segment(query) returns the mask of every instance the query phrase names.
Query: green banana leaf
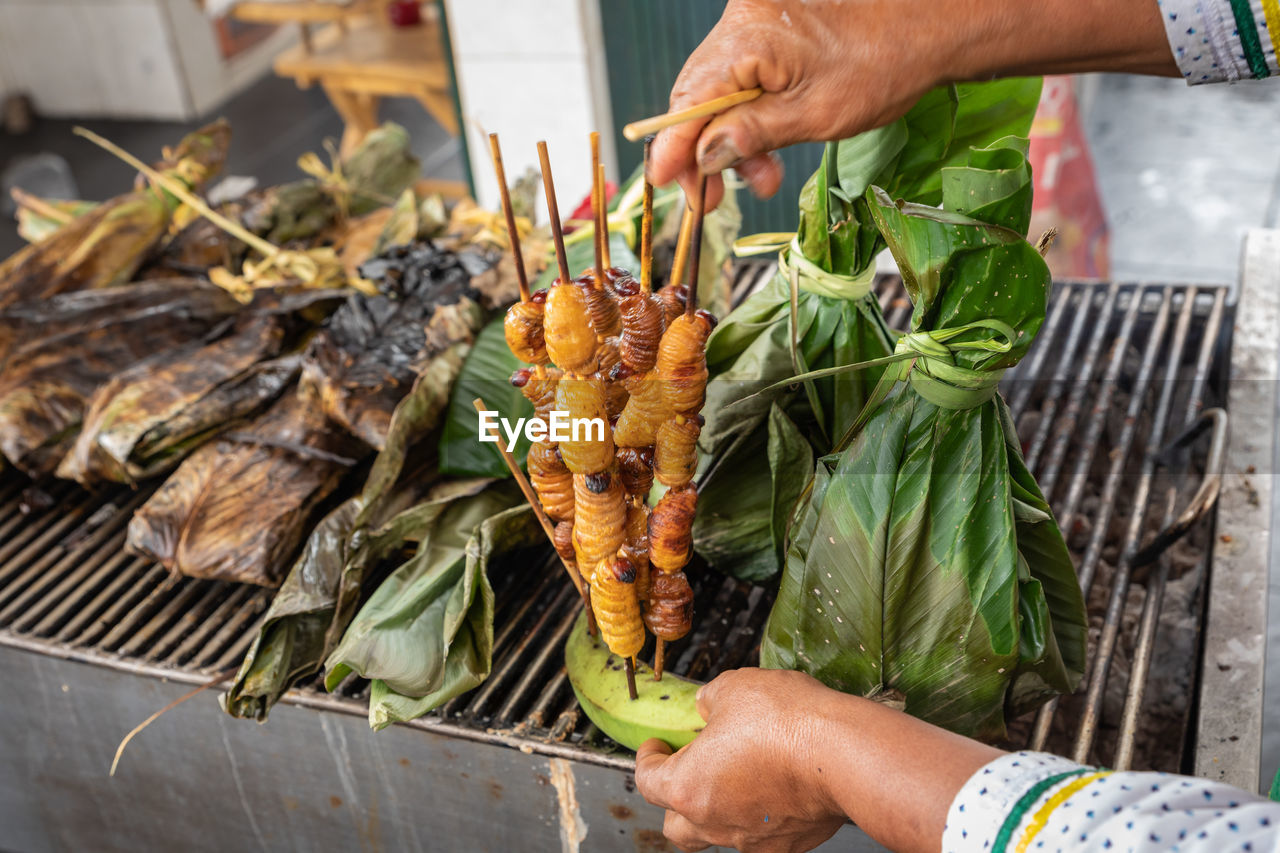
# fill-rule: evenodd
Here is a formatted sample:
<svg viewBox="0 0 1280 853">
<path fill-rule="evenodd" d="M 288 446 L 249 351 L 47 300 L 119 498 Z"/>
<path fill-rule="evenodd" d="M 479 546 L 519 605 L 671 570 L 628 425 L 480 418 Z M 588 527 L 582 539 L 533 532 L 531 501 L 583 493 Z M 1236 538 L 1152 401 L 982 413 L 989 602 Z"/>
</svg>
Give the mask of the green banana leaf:
<svg viewBox="0 0 1280 853">
<path fill-rule="evenodd" d="M 280 588 L 230 688 L 220 699 L 223 708 L 232 716 L 265 720 L 270 710 L 291 685 L 320 671 L 323 661 L 337 645 L 356 608 L 365 577 L 406 542 L 409 508 L 427 495 L 429 505 L 447 506 L 449 502 L 483 487 L 484 483 L 436 484 L 433 441 L 422 442 L 423 435 L 432 435 L 454 374 L 458 369 L 467 344 L 456 344 L 432 362 L 393 412 L 386 445 L 375 459 L 361 494 L 337 506 L 314 530 Z M 432 452 L 424 455 L 420 448 L 424 444 Z"/>
<path fill-rule="evenodd" d="M 1024 356 L 1044 319 L 1050 280 L 1048 267 L 1026 239 L 1030 177 L 1024 141 L 1004 139 L 971 153 L 966 167 L 951 168 L 942 177 L 943 210 L 895 201 L 878 187 L 866 193 L 874 218 L 897 262 L 913 304 L 911 335 L 905 337 L 849 447 L 819 460 L 809 495 L 794 518 L 781 588 L 761 646 L 762 666 L 808 671 L 834 688 L 871 697 L 891 689 L 905 695 L 907 712 L 954 731 L 981 738 L 1004 737 L 1006 720 L 1030 710 L 1052 695 L 1073 691 L 1084 673 L 1086 624 L 1083 602 L 1069 553 L 1043 496 L 1026 468 L 1007 408 L 993 388 L 1001 372 Z M 952 212 L 963 205 L 983 220 Z"/>
<path fill-rule="evenodd" d="M 478 398 L 483 399 L 487 407 L 514 425 L 518 419 L 533 417 L 534 407 L 509 380 L 517 369 L 527 366 L 511 353 L 504 336 L 503 317 L 498 316 L 482 329 L 464 365 L 452 393 L 439 446 L 440 469 L 442 473 L 455 476 L 506 477 L 510 475 L 496 444 L 479 442 L 479 418 L 472 402 Z M 512 454 L 522 466 L 530 444 L 521 431 Z M 501 435 L 504 446 L 508 438 Z"/>
<path fill-rule="evenodd" d="M 770 464 L 771 458 L 795 454 L 769 426 L 770 414 L 777 405 L 817 456 L 827 454 L 870 397 L 881 375 L 876 368 L 791 386 L 777 384 L 802 372 L 878 359 L 892 352 L 895 336 L 886 326 L 877 301 L 856 280 L 873 276 L 876 256 L 885 246 L 865 194 L 872 184 L 888 188 L 896 196 L 934 206 L 942 200 L 945 169 L 967 162 L 969 146 L 1028 131 L 1039 97 L 1040 79 L 1029 78 L 943 87 L 927 94 L 899 122 L 826 146 L 822 162 L 800 192 L 800 225 L 789 253 L 796 267 L 806 261 L 819 271 L 791 279 L 783 270 L 720 323 L 708 342 L 709 382 L 701 444 L 701 510 L 694 524 L 695 547 L 716 568 L 744 580 L 761 581 L 779 573 L 785 544 L 757 484 L 769 482 L 768 494 L 777 495 L 788 488 L 776 479 L 795 475 Z M 990 168 L 1003 170 L 1002 154 L 991 154 Z"/>
<path fill-rule="evenodd" d="M 493 593 L 485 570 L 495 556 L 536 544 L 543 535 L 534 516 L 513 484 L 503 482 L 442 506 L 423 503 L 402 515 L 402 531 L 406 540 L 418 542 L 417 552 L 388 576 L 359 611 L 338 646 L 326 661 L 326 685 L 331 691 L 352 672 L 373 680 L 369 719 L 374 728 L 417 716 L 483 682 L 491 670 L 493 637 Z"/>
</svg>

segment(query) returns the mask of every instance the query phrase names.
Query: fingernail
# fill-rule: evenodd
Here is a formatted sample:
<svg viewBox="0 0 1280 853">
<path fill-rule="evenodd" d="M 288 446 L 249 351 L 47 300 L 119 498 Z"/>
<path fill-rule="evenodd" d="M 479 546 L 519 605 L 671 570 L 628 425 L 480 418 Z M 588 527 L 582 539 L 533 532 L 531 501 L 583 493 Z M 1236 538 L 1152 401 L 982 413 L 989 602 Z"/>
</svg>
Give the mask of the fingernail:
<svg viewBox="0 0 1280 853">
<path fill-rule="evenodd" d="M 743 157 L 732 140 L 727 133 L 720 133 L 711 139 L 704 147 L 699 157 L 699 169 L 705 174 L 717 173 L 732 166 Z"/>
<path fill-rule="evenodd" d="M 699 701 L 705 689 L 705 685 L 697 690 L 695 694 L 695 701 Z"/>
</svg>

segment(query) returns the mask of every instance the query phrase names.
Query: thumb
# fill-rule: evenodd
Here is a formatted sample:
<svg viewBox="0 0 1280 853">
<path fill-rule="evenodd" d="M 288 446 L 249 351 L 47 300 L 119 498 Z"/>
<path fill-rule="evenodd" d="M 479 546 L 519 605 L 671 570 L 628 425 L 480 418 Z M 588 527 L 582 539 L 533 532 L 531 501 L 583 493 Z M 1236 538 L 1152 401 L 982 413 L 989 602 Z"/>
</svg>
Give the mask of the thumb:
<svg viewBox="0 0 1280 853">
<path fill-rule="evenodd" d="M 635 770 L 636 785 L 642 796 L 651 804 L 667 809 L 671 808 L 668 792 L 668 763 L 673 753 L 670 746 L 658 738 L 651 738 L 642 744 L 637 752 Z"/>
</svg>

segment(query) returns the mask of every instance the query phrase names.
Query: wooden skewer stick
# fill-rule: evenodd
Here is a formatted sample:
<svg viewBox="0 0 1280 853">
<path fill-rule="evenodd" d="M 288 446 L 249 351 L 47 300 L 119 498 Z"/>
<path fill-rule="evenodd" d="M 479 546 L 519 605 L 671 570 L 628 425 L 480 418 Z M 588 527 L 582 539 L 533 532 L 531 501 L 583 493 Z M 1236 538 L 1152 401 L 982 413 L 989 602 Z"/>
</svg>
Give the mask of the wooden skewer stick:
<svg viewBox="0 0 1280 853">
<path fill-rule="evenodd" d="M 562 228 L 546 142 L 540 140 L 537 145 L 544 188 L 561 283 L 568 284 L 572 281 L 571 275 L 568 267 Z"/>
<path fill-rule="evenodd" d="M 605 274 L 603 239 L 601 228 L 601 210 L 603 206 L 603 188 L 600 178 L 601 171 L 600 158 L 600 134 L 593 131 L 590 135 L 590 143 L 592 168 L 591 185 L 591 201 L 593 224 L 595 275 L 595 286 L 598 290 L 604 286 Z"/>
<path fill-rule="evenodd" d="M 652 256 L 653 252 L 652 239 L 654 187 L 647 178 L 650 161 L 652 137 L 647 137 L 644 146 L 644 173 L 640 260 L 641 264 L 641 289 L 643 293 L 650 293 L 652 288 Z"/>
<path fill-rule="evenodd" d="M 513 477 L 532 508 L 549 541 L 554 546 L 554 526 L 543 509 L 531 485 L 501 441 L 497 441 L 496 445 Z M 561 562 L 587 607 L 588 617 L 593 624 L 594 619 L 587 601 L 587 593 L 583 579 L 577 568 L 561 557 Z M 476 397 L 472 403 L 478 412 L 488 410 L 482 398 Z M 498 437 L 496 432 L 490 429 L 488 435 Z"/>
<path fill-rule="evenodd" d="M 599 221 L 597 227 L 600 237 L 604 269 L 612 268 L 609 245 L 608 214 L 608 204 L 605 174 L 605 168 L 602 163 L 598 168 L 600 207 Z"/>
<path fill-rule="evenodd" d="M 716 98 L 682 110 L 662 114 L 627 124 L 623 130 L 624 137 L 629 141 L 634 142 L 665 129 L 685 122 L 719 113 L 739 104 L 750 102 L 763 94 L 763 88 L 756 87 Z"/>
<path fill-rule="evenodd" d="M 693 211 L 686 205 L 682 218 L 681 225 L 675 248 L 673 263 L 668 284 L 669 287 L 677 287 L 682 283 L 689 252 L 689 247 L 693 226 Z"/>
<path fill-rule="evenodd" d="M 698 207 L 695 215 L 691 238 L 689 278 L 688 294 L 686 298 L 685 315 L 691 317 L 697 308 L 700 260 L 706 200 L 707 177 L 705 175 L 700 178 L 698 197 Z"/>
<path fill-rule="evenodd" d="M 656 645 L 653 669 L 654 673 L 654 681 L 661 681 L 664 669 L 665 641 L 661 638 L 657 638 Z"/>
<path fill-rule="evenodd" d="M 634 657 L 628 657 L 624 659 L 629 697 L 633 701 L 638 698 L 635 675 L 635 661 Z"/>
<path fill-rule="evenodd" d="M 506 179 L 497 133 L 490 133 L 489 137 L 491 156 L 500 192 L 501 201 L 506 223 L 518 280 L 521 302 L 528 302 L 530 298 L 530 291 L 522 256 L 519 235 Z"/>
</svg>

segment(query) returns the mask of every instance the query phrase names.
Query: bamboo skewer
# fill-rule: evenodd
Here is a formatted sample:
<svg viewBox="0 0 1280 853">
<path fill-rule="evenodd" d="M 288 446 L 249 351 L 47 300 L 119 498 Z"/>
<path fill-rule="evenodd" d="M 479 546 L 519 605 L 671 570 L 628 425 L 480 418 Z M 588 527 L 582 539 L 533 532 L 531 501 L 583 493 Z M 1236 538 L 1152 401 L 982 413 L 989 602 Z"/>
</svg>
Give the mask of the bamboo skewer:
<svg viewBox="0 0 1280 853">
<path fill-rule="evenodd" d="M 608 204 L 605 174 L 605 168 L 602 163 L 598 168 L 600 207 L 599 223 L 597 229 L 600 237 L 604 269 L 612 268 L 609 244 L 608 213 Z"/>
<path fill-rule="evenodd" d="M 654 674 L 653 681 L 661 681 L 664 669 L 665 647 L 665 641 L 661 638 L 657 638 L 653 668 Z"/>
<path fill-rule="evenodd" d="M 559 271 L 561 284 L 570 284 L 572 280 L 568 266 L 563 234 L 546 142 L 540 140 L 537 145 L 546 200 Z"/>
<path fill-rule="evenodd" d="M 707 177 L 703 175 L 699 181 L 698 206 L 694 218 L 691 239 L 688 293 L 686 299 L 685 315 L 691 317 L 697 308 L 700 260 L 706 200 Z"/>
<path fill-rule="evenodd" d="M 633 701 L 638 698 L 635 676 L 635 657 L 628 657 L 624 659 L 629 697 Z"/>
<path fill-rule="evenodd" d="M 549 541 L 554 546 L 554 527 L 542 507 L 530 483 L 509 452 L 500 441 L 495 442 L 502 457 L 513 477 L 533 510 Z M 561 562 L 582 599 L 588 615 L 588 632 L 594 635 L 595 631 L 594 615 L 591 610 L 584 581 L 579 571 L 561 556 Z M 477 397 L 473 401 L 473 405 L 478 412 L 488 410 L 482 398 Z M 486 434 L 500 438 L 491 428 Z"/>
<path fill-rule="evenodd" d="M 530 290 L 524 265 L 517 226 L 506 178 L 497 134 L 492 132 L 489 136 L 491 157 L 499 188 L 502 206 L 507 226 L 509 239 L 515 264 L 521 301 L 528 302 L 530 298 Z"/>
<path fill-rule="evenodd" d="M 647 178 L 651 156 L 652 136 L 645 139 L 644 151 L 643 204 L 642 213 L 640 258 L 641 264 L 641 274 L 640 281 L 642 293 L 649 294 L 652 289 L 652 237 L 654 188 Z"/>
<path fill-rule="evenodd" d="M 669 127 L 724 111 L 734 106 L 752 101 L 764 93 L 761 87 L 754 88 L 725 95 L 685 109 L 662 114 L 627 124 L 623 130 L 623 135 L 628 141 L 635 142 Z"/>
<path fill-rule="evenodd" d="M 600 154 L 600 134 L 593 131 L 590 135 L 591 163 L 592 172 L 591 179 L 591 203 L 593 223 L 595 274 L 595 285 L 597 289 L 603 288 L 605 280 L 604 242 L 606 238 L 602 229 L 603 187 L 600 177 L 601 173 Z"/>
<path fill-rule="evenodd" d="M 684 270 L 687 262 L 690 242 L 693 225 L 693 211 L 686 205 L 682 218 L 680 229 L 676 244 L 672 268 L 667 287 L 677 287 L 682 283 Z"/>
</svg>

